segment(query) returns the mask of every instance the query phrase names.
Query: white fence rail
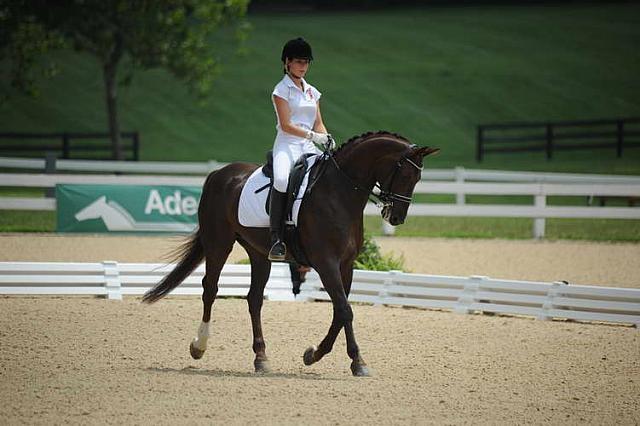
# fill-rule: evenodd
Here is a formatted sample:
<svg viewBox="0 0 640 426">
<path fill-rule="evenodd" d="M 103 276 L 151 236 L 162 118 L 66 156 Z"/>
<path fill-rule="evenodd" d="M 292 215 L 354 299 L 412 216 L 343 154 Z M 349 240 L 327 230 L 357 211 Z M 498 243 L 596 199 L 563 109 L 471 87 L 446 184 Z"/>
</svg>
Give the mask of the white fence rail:
<svg viewBox="0 0 640 426">
<path fill-rule="evenodd" d="M 463 277 L 411 274 L 398 271 L 378 272 L 355 270 L 349 301 L 356 302 L 451 310 L 458 313 L 488 312 L 492 313 L 531 316 L 545 321 L 556 318 L 620 323 L 640 325 L 640 289 L 602 287 L 493 279 L 479 276 Z M 141 295 L 155 284 L 172 269 L 174 265 L 131 263 L 105 262 L 97 263 L 56 263 L 0 262 L 0 295 L 95 295 L 118 300 L 124 295 Z M 223 296 L 247 296 L 250 284 L 250 265 L 225 265 L 220 277 L 218 295 Z M 269 300 L 293 300 L 289 270 L 287 264 L 273 264 L 271 275 L 264 294 Z M 297 300 L 330 300 L 315 272 L 310 272 Z M 201 265 L 171 294 L 178 295 L 200 295 L 204 269 Z"/>
<path fill-rule="evenodd" d="M 196 186 L 201 187 L 204 183 L 206 177 L 174 176 L 140 175 L 115 175 L 93 174 L 35 174 L 13 173 L 4 173 L 0 175 L 0 186 L 10 187 L 53 188 L 58 184 L 89 184 L 122 185 L 164 185 L 187 186 Z"/>
<path fill-rule="evenodd" d="M 55 159 L 55 171 L 103 172 L 112 173 L 148 173 L 175 174 L 197 174 L 206 175 L 211 171 L 222 167 L 227 164 L 212 160 L 205 162 L 182 162 L 140 161 L 136 162 L 128 161 L 71 160 L 59 159 Z M 45 171 L 47 165 L 45 159 L 6 157 L 0 157 L 0 168 L 12 169 L 36 170 Z"/>
</svg>

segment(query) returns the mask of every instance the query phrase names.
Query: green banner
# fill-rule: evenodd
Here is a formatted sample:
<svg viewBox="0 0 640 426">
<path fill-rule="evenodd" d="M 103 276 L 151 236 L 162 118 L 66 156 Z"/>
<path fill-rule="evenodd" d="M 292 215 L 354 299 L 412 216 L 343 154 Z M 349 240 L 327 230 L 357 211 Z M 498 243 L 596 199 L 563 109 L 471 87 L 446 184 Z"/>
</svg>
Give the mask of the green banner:
<svg viewBox="0 0 640 426">
<path fill-rule="evenodd" d="M 107 185 L 63 185 L 56 185 L 57 215 L 57 232 L 146 232 L 150 233 L 163 232 L 191 232 L 197 224 L 197 212 L 201 191 L 201 187 L 167 186 Z"/>
</svg>

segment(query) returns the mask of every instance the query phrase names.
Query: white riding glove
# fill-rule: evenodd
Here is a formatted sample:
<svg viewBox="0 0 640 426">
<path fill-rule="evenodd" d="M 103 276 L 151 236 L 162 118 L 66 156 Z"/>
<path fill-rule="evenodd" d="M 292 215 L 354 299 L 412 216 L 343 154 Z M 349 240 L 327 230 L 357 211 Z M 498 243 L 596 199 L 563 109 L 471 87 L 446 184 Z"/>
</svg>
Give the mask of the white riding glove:
<svg viewBox="0 0 640 426">
<path fill-rule="evenodd" d="M 307 134 L 307 138 L 316 144 L 323 146 L 327 150 L 331 149 L 335 149 L 336 145 L 334 140 L 329 134 L 319 133 L 310 130 Z"/>
</svg>

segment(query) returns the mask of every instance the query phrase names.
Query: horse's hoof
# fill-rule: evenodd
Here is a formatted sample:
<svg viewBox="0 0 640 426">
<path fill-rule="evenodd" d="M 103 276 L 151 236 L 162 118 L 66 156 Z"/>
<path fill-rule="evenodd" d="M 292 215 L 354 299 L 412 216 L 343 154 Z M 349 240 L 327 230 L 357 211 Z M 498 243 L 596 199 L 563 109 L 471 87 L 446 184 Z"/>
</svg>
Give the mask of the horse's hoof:
<svg viewBox="0 0 640 426">
<path fill-rule="evenodd" d="M 369 369 L 368 369 L 366 365 L 353 363 L 351 365 L 351 369 L 353 376 L 358 377 L 369 377 L 370 375 Z"/>
<path fill-rule="evenodd" d="M 194 342 L 191 342 L 190 345 L 190 353 L 193 359 L 197 359 L 195 360 L 202 358 L 203 354 L 204 354 L 205 350 L 202 350 L 194 346 Z"/>
<path fill-rule="evenodd" d="M 308 348 L 304 352 L 303 356 L 303 360 L 304 364 L 308 366 L 313 364 L 315 362 L 314 359 L 314 354 L 317 350 L 317 346 L 312 346 Z"/>
<path fill-rule="evenodd" d="M 254 364 L 255 372 L 261 374 L 269 373 L 271 370 L 269 361 L 265 359 L 263 360 L 259 360 L 255 359 Z"/>
</svg>

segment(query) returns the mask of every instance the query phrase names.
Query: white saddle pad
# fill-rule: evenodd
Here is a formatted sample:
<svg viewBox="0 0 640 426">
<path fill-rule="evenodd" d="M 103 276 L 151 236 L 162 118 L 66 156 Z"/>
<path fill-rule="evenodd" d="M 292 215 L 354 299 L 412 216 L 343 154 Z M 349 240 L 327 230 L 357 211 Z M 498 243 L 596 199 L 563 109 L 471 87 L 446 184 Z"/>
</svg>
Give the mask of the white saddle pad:
<svg viewBox="0 0 640 426">
<path fill-rule="evenodd" d="M 269 227 L 269 216 L 266 211 L 265 208 L 269 187 L 256 194 L 255 191 L 263 187 L 269 183 L 269 178 L 262 173 L 262 167 L 258 167 L 250 176 L 242 190 L 239 202 L 238 213 L 239 222 L 242 226 L 249 227 Z M 302 196 L 305 192 L 308 184 L 309 171 L 319 157 L 318 155 L 307 158 L 307 169 L 304 177 L 297 197 L 293 204 L 292 213 L 292 220 L 286 223 L 292 223 L 297 227 L 299 210 L 302 200 Z"/>
</svg>

